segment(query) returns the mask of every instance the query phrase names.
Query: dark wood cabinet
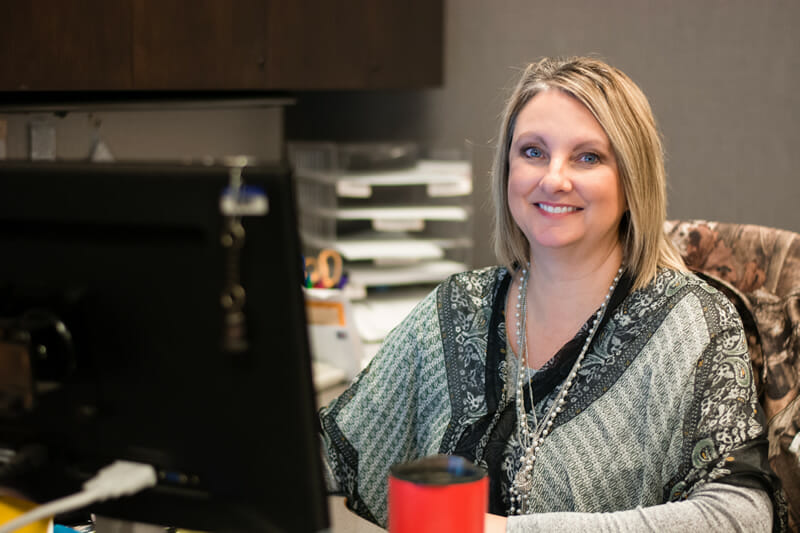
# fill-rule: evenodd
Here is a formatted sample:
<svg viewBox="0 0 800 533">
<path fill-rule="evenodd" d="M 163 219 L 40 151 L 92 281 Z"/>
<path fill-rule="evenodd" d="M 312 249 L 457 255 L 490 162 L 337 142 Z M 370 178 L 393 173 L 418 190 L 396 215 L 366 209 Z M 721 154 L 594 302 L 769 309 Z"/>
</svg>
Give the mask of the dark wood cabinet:
<svg viewBox="0 0 800 533">
<path fill-rule="evenodd" d="M 261 89 L 266 83 L 264 51 L 265 46 L 266 4 L 263 0 L 239 0 L 231 1 L 209 0 L 133 0 L 133 74 L 136 89 L 155 90 Z"/>
<path fill-rule="evenodd" d="M 0 0 L 0 89 L 8 91 L 29 90 L 129 90 L 134 87 L 131 66 L 131 4 L 127 1 L 89 0 L 74 1 L 52 0 Z"/>
<path fill-rule="evenodd" d="M 375 88 L 388 87 L 441 86 L 443 76 L 443 28 L 444 22 L 443 5 L 441 1 L 413 0 L 378 3 L 367 0 L 367 17 L 363 27 L 368 31 L 369 71 L 368 83 Z"/>
<path fill-rule="evenodd" d="M 442 78 L 443 0 L 127 0 L 28 0 L 0 0 L 0 91 L 192 91 L 417 88 L 441 85 Z"/>
<path fill-rule="evenodd" d="M 315 89 L 409 88 L 441 85 L 443 53 L 442 43 L 443 9 L 441 0 L 346 0 L 334 2 L 323 0 L 274 0 L 269 2 L 267 68 L 269 85 L 276 88 Z"/>
</svg>

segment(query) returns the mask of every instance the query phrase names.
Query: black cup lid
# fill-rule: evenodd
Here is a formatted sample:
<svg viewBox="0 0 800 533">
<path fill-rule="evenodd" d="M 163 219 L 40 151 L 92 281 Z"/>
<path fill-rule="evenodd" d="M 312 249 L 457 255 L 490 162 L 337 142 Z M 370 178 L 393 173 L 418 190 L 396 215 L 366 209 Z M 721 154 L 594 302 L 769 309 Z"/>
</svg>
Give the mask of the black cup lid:
<svg viewBox="0 0 800 533">
<path fill-rule="evenodd" d="M 484 469 L 459 456 L 435 455 L 412 461 L 393 465 L 390 469 L 391 476 L 397 479 L 419 484 L 432 485 L 446 485 L 472 482 L 481 479 L 487 475 Z"/>
</svg>

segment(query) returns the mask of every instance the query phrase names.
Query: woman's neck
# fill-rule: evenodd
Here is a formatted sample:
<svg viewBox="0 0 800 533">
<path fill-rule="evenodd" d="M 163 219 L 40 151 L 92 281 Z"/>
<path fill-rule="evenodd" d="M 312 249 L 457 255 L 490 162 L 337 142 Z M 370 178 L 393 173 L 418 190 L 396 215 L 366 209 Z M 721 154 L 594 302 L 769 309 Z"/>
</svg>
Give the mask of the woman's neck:
<svg viewBox="0 0 800 533">
<path fill-rule="evenodd" d="M 531 265 L 527 289 L 527 309 L 526 328 L 528 336 L 529 363 L 532 368 L 538 368 L 553 356 L 555 352 L 575 335 L 582 325 L 600 306 L 608 293 L 614 278 L 617 274 L 623 258 L 622 249 L 619 245 L 593 262 L 583 261 L 577 264 L 566 264 L 554 261 L 538 261 Z"/>
<path fill-rule="evenodd" d="M 589 313 L 593 312 L 602 302 L 623 260 L 623 253 L 621 244 L 613 247 L 605 253 L 579 262 L 570 261 L 566 262 L 551 258 L 541 257 L 532 261 L 527 294 L 527 304 L 529 311 L 533 311 L 540 318 L 546 318 L 553 313 L 559 314 L 561 310 L 572 313 L 580 309 L 590 309 Z"/>
</svg>

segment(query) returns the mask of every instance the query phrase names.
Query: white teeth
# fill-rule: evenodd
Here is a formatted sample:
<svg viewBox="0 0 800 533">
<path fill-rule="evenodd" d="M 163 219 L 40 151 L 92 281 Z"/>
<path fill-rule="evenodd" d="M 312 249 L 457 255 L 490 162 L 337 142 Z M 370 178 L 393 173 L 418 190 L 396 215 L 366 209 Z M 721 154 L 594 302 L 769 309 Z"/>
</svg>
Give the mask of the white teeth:
<svg viewBox="0 0 800 533">
<path fill-rule="evenodd" d="M 549 213 L 560 213 L 573 212 L 579 209 L 575 207 L 559 206 L 552 206 L 539 203 L 541 204 L 537 204 L 541 209 Z"/>
</svg>

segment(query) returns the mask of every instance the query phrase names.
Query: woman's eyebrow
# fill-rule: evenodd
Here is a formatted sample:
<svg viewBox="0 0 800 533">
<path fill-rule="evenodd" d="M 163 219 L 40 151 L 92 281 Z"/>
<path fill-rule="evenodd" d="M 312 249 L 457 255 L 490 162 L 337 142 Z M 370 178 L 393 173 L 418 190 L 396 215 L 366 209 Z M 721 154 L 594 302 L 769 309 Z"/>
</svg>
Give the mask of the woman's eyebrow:
<svg viewBox="0 0 800 533">
<path fill-rule="evenodd" d="M 589 149 L 608 152 L 611 148 L 609 142 L 604 139 L 597 137 L 584 137 L 571 142 L 573 151 Z M 515 135 L 512 139 L 511 146 L 516 148 L 519 144 L 530 143 L 535 143 L 539 144 L 548 149 L 549 144 L 544 136 L 538 133 L 531 131 L 522 131 L 519 135 Z"/>
<path fill-rule="evenodd" d="M 610 147 L 609 143 L 604 140 L 600 139 L 588 139 L 577 142 L 574 147 L 575 150 L 593 149 L 596 150 L 609 151 Z"/>
<path fill-rule="evenodd" d="M 519 134 L 512 137 L 512 145 L 515 145 L 521 142 L 532 143 L 538 143 L 543 145 L 546 147 L 548 143 L 544 138 L 544 137 L 537 133 L 528 131 L 524 131 Z"/>
</svg>

